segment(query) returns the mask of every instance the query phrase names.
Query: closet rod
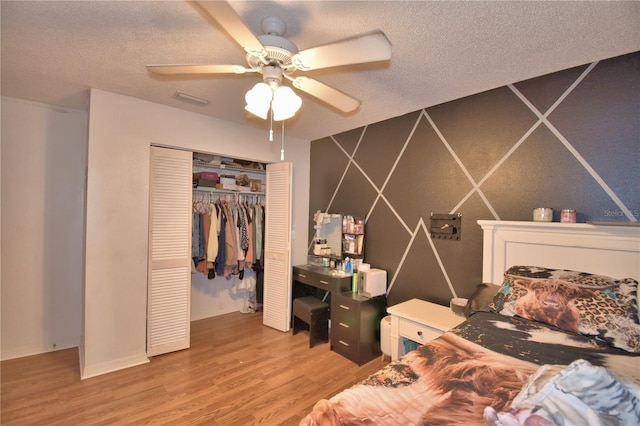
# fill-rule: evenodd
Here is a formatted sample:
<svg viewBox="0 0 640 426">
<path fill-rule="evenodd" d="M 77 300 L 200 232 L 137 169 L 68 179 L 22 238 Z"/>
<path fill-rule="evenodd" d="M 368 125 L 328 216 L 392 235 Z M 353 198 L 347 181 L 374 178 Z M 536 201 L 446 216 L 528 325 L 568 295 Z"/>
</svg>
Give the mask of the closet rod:
<svg viewBox="0 0 640 426">
<path fill-rule="evenodd" d="M 202 187 L 198 187 L 193 189 L 194 192 L 213 193 L 228 194 L 246 196 L 265 196 L 265 193 L 261 192 L 254 192 L 238 191 L 218 189 L 216 188 L 206 189 Z"/>
<path fill-rule="evenodd" d="M 214 197 L 220 199 L 228 200 L 227 197 L 232 197 L 231 201 L 238 202 L 244 202 L 249 200 L 253 203 L 263 203 L 264 194 L 252 193 L 242 193 L 229 191 L 224 193 L 207 191 L 198 191 L 194 190 L 194 199 L 194 203 L 199 202 L 212 202 L 214 199 Z M 195 198 L 196 196 L 199 198 Z"/>
</svg>

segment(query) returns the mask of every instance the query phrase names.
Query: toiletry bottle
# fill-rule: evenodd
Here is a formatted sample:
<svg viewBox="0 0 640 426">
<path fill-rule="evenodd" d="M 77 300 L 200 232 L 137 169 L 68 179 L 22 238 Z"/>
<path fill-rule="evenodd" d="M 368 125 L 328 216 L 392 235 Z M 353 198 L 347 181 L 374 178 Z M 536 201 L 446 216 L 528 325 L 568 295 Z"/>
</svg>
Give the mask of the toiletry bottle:
<svg viewBox="0 0 640 426">
<path fill-rule="evenodd" d="M 354 263 L 354 266 L 352 278 L 352 291 L 353 293 L 357 293 L 358 291 L 358 278 L 357 263 L 358 262 Z"/>
</svg>

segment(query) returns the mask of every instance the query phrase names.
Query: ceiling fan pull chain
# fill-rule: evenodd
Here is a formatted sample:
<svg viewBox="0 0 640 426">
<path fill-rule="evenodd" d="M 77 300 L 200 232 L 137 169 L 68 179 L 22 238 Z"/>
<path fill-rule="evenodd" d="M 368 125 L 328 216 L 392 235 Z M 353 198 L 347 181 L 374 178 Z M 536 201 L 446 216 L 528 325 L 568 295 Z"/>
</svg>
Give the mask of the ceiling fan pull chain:
<svg viewBox="0 0 640 426">
<path fill-rule="evenodd" d="M 273 110 L 271 107 L 270 114 L 270 124 L 269 137 L 269 141 L 272 142 L 273 142 Z"/>
<path fill-rule="evenodd" d="M 282 120 L 282 127 L 281 146 L 281 156 L 280 160 L 283 161 L 284 161 L 284 129 L 285 125 L 284 124 L 285 120 Z"/>
</svg>

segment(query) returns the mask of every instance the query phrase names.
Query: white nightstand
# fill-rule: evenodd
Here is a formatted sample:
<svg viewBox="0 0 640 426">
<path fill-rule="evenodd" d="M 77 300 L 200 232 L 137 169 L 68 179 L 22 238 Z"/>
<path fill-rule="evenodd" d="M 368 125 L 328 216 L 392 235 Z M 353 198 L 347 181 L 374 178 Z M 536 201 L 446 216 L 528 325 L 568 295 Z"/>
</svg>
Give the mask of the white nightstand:
<svg viewBox="0 0 640 426">
<path fill-rule="evenodd" d="M 418 299 L 412 299 L 387 308 L 387 312 L 391 315 L 391 328 L 390 332 L 391 344 L 391 356 L 393 361 L 398 360 L 401 349 L 402 342 L 401 337 L 407 338 L 421 344 L 425 343 L 436 338 L 465 321 L 465 318 L 456 315 L 447 307 Z"/>
</svg>

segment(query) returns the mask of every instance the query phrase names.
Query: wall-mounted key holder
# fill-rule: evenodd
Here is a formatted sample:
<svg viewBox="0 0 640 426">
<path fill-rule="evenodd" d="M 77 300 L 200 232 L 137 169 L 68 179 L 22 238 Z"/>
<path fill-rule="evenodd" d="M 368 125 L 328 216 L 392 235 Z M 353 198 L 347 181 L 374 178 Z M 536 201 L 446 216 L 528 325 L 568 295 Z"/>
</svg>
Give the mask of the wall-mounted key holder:
<svg viewBox="0 0 640 426">
<path fill-rule="evenodd" d="M 462 216 L 460 213 L 456 214 L 437 214 L 431 213 L 430 220 L 430 233 L 432 238 L 436 239 L 441 239 L 460 240 L 461 236 L 461 226 Z"/>
</svg>

